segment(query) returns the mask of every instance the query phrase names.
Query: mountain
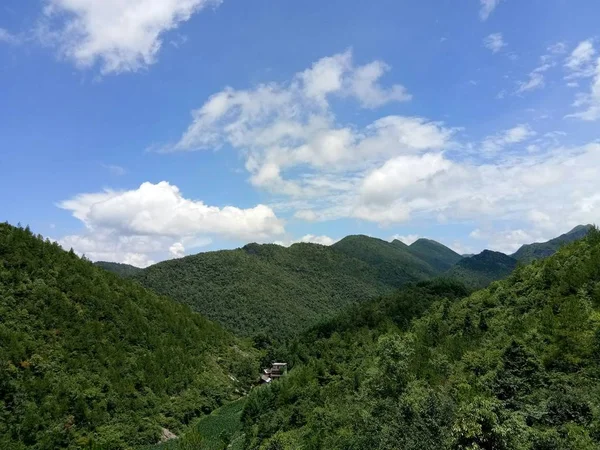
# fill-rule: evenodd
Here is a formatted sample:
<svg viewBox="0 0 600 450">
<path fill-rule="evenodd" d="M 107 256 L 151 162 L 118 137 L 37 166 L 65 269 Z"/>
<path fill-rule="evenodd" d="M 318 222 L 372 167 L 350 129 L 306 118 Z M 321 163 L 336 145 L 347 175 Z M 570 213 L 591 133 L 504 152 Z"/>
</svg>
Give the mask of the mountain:
<svg viewBox="0 0 600 450">
<path fill-rule="evenodd" d="M 474 289 L 480 289 L 490 284 L 491 282 L 505 278 L 517 267 L 517 260 L 500 252 L 496 252 L 488 250 L 485 250 L 477 255 L 461 259 L 445 273 L 446 277 L 456 279 L 462 282 L 467 286 Z"/>
<path fill-rule="evenodd" d="M 421 238 L 411 244 L 408 248 L 409 252 L 425 262 L 438 271 L 442 272 L 447 270 L 463 258 L 462 256 L 445 246 L 433 240 Z"/>
<path fill-rule="evenodd" d="M 123 277 L 130 277 L 143 270 L 143 269 L 127 264 L 111 262 L 102 261 L 98 261 L 93 264 L 97 266 L 114 273 Z"/>
<path fill-rule="evenodd" d="M 0 449 L 106 448 L 123 449 L 158 442 L 162 426 L 178 433 L 190 421 L 239 396 L 250 384 L 258 372 L 258 359 L 256 350 L 185 306 L 146 290 L 135 282 L 120 278 L 61 248 L 58 244 L 34 236 L 29 230 L 0 223 Z"/>
<path fill-rule="evenodd" d="M 389 292 L 407 283 L 432 278 L 442 272 L 411 252 L 408 247 L 365 236 L 349 236 L 331 246 L 301 243 L 286 248 L 272 244 L 249 244 L 240 249 L 203 253 L 154 265 L 133 276 L 146 287 L 184 303 L 241 336 L 267 335 L 274 340 L 296 334 L 325 317 L 330 317 L 348 305 Z M 448 252 L 443 251 L 441 244 L 427 243 L 417 253 L 436 261 L 448 257 Z"/>
<path fill-rule="evenodd" d="M 600 247 L 600 232 L 592 230 L 585 239 L 565 246 L 553 256 L 516 269 L 508 278 L 469 296 L 455 281 L 437 280 L 411 284 L 393 294 L 353 306 L 340 315 L 305 332 L 279 352 L 291 367 L 286 377 L 273 384 L 251 390 L 242 414 L 245 448 L 403 449 L 407 450 L 468 449 L 591 450 L 600 448 Z"/>
<path fill-rule="evenodd" d="M 511 256 L 517 260 L 524 263 L 528 263 L 536 259 L 544 258 L 552 255 L 563 245 L 580 239 L 586 236 L 587 234 L 593 227 L 592 225 L 579 225 L 568 232 L 558 237 L 543 243 L 536 243 L 524 245 L 516 252 Z"/>
<path fill-rule="evenodd" d="M 232 332 L 242 336 L 266 335 L 276 339 L 295 334 L 324 317 L 331 316 L 344 307 L 363 299 L 370 298 L 392 290 L 397 284 L 386 283 L 376 267 L 329 247 L 316 244 L 298 243 L 287 248 L 272 244 L 249 244 L 240 249 L 202 253 L 153 265 L 133 277 L 144 286 L 188 305 L 193 309 L 220 323 Z"/>
<path fill-rule="evenodd" d="M 440 272 L 425 261 L 412 253 L 406 245 L 397 240 L 392 243 L 379 239 L 362 235 L 352 235 L 344 238 L 331 246 L 331 248 L 348 256 L 363 261 L 376 269 L 378 281 L 395 287 L 399 287 L 409 282 L 427 279 L 435 276 Z"/>
</svg>

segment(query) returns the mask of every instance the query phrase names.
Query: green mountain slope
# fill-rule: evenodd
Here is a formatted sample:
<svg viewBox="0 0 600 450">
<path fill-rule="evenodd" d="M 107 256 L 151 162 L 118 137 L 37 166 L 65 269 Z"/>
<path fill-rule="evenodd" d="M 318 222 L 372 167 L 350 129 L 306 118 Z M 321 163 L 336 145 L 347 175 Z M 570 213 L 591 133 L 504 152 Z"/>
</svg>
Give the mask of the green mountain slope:
<svg viewBox="0 0 600 450">
<path fill-rule="evenodd" d="M 552 255 L 563 245 L 580 239 L 586 236 L 590 229 L 592 229 L 592 225 L 579 225 L 567 233 L 544 243 L 536 243 L 524 245 L 516 252 L 511 256 L 517 260 L 524 263 L 528 263 L 536 259 L 544 258 Z"/>
<path fill-rule="evenodd" d="M 123 277 L 130 277 L 143 270 L 143 269 L 128 264 L 109 262 L 103 261 L 99 261 L 94 263 L 97 267 L 100 267 L 106 270 L 114 273 Z"/>
<path fill-rule="evenodd" d="M 249 244 L 241 249 L 203 253 L 154 265 L 134 276 L 145 286 L 188 305 L 239 335 L 250 336 L 259 334 L 277 338 L 292 335 L 306 328 L 321 318 L 331 316 L 344 307 L 361 300 L 389 292 L 393 287 L 385 283 L 375 267 L 328 247 L 316 244 L 295 244 L 288 248 L 270 244 L 263 245 Z"/>
<path fill-rule="evenodd" d="M 491 282 L 505 278 L 516 268 L 518 261 L 502 253 L 488 250 L 484 250 L 483 252 L 477 255 L 462 259 L 459 261 L 445 273 L 446 277 L 456 279 L 462 282 L 467 286 L 473 289 L 480 289 L 490 284 Z"/>
<path fill-rule="evenodd" d="M 131 448 L 136 445 L 157 443 L 162 426 L 177 432 L 194 418 L 207 413 L 227 401 L 236 398 L 256 374 L 255 351 L 219 326 L 192 312 L 189 308 L 145 290 L 138 284 L 105 271 L 50 242 L 34 236 L 27 230 L 0 223 L 0 449 L 104 448 L 109 449 Z"/>
<path fill-rule="evenodd" d="M 398 241 L 390 243 L 383 240 L 362 235 L 352 235 L 344 238 L 330 247 L 349 256 L 360 260 L 375 268 L 377 272 L 377 277 L 380 282 L 396 287 L 411 282 L 427 279 L 436 275 L 440 272 L 420 258 L 412 254 L 407 246 L 398 245 Z"/>
<path fill-rule="evenodd" d="M 432 267 L 438 271 L 442 272 L 447 270 L 463 258 L 462 256 L 445 246 L 433 240 L 420 238 L 408 247 L 409 252 L 420 259 L 428 263 Z"/>
<path fill-rule="evenodd" d="M 600 448 L 600 245 L 600 233 L 594 230 L 586 239 L 564 247 L 554 256 L 517 269 L 508 278 L 461 300 L 465 290 L 449 281 L 424 282 L 404 289 L 394 295 L 356 306 L 342 315 L 308 331 L 288 346 L 282 353 L 292 365 L 288 375 L 277 382 L 251 391 L 242 416 L 247 448 L 403 449 L 408 450 L 451 449 L 593 450 Z"/>
</svg>

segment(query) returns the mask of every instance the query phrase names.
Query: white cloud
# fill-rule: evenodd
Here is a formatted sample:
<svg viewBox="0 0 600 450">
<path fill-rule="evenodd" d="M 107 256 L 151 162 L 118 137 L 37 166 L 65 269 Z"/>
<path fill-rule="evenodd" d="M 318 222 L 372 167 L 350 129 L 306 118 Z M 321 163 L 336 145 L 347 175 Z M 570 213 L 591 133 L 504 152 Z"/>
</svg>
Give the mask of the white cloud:
<svg viewBox="0 0 600 450">
<path fill-rule="evenodd" d="M 263 238 L 284 232 L 283 225 L 268 206 L 261 205 L 248 209 L 241 209 L 230 206 L 220 208 L 206 205 L 202 202 L 184 198 L 177 187 L 163 181 L 156 184 L 145 182 L 136 190 L 118 192 L 106 191 L 99 193 L 81 194 L 60 203 L 60 207 L 70 211 L 90 229 L 118 229 L 124 234 L 170 236 L 188 236 L 200 234 L 214 234 L 236 239 L 253 238 Z"/>
<path fill-rule="evenodd" d="M 162 44 L 162 37 L 165 32 L 175 29 L 197 12 L 209 6 L 218 6 L 222 0 L 102 0 L 47 0 L 47 6 L 44 11 L 44 18 L 41 23 L 39 33 L 43 42 L 57 46 L 61 55 L 72 61 L 79 67 L 86 68 L 99 64 L 103 74 L 136 71 L 154 63 Z"/>
<path fill-rule="evenodd" d="M 294 217 L 302 220 L 309 221 L 309 222 L 316 221 L 318 217 L 316 213 L 314 211 L 310 210 L 299 210 L 295 212 Z"/>
<path fill-rule="evenodd" d="M 571 227 L 581 223 L 600 223 L 600 197 L 597 193 L 600 189 L 600 144 L 590 144 L 577 148 L 559 148 L 539 154 L 518 155 L 499 163 L 478 165 L 466 161 L 461 163 L 444 160 L 439 161 L 433 166 L 443 168 L 437 171 L 432 169 L 433 175 L 419 179 L 407 186 L 399 186 L 396 180 L 397 173 L 386 169 L 377 172 L 377 195 L 358 216 L 363 219 L 383 224 L 404 222 L 417 214 L 421 217 L 444 217 L 447 221 L 484 220 L 523 222 L 539 228 L 541 215 L 531 216 L 531 211 L 536 211 L 550 218 L 555 231 L 567 225 Z"/>
<path fill-rule="evenodd" d="M 500 51 L 504 47 L 508 44 L 504 42 L 502 33 L 493 33 L 484 38 L 483 42 L 485 47 L 492 51 L 492 53 L 496 53 Z"/>
<path fill-rule="evenodd" d="M 60 241 L 63 246 L 72 247 L 80 253 L 85 253 L 93 259 L 108 259 L 131 263 L 132 257 L 148 263 L 154 255 L 163 260 L 167 251 L 173 257 L 183 256 L 185 249 L 184 245 L 195 247 L 205 245 L 211 241 L 205 237 L 212 236 L 243 240 L 265 240 L 284 232 L 283 224 L 269 207 L 262 205 L 247 209 L 228 206 L 221 208 L 206 205 L 202 202 L 184 198 L 177 187 L 165 182 L 154 184 L 146 182 L 134 190 L 117 192 L 113 191 L 78 195 L 59 204 L 61 208 L 71 211 L 74 217 L 82 221 L 87 229 L 85 234 L 65 237 Z"/>
<path fill-rule="evenodd" d="M 18 36 L 11 33 L 7 30 L 3 28 L 0 28 L 0 43 L 3 43 L 13 45 L 17 45 L 21 43 L 21 38 Z"/>
<path fill-rule="evenodd" d="M 66 236 L 58 240 L 59 244 L 65 249 L 69 249 L 73 248 L 78 254 L 83 255 L 94 261 L 111 261 L 124 263 L 133 265 L 137 267 L 146 267 L 155 263 L 152 255 L 161 251 L 166 244 L 164 241 L 160 242 L 153 238 L 146 236 L 122 236 L 109 232 L 104 231 L 97 233 L 90 233 L 83 235 L 74 235 Z"/>
<path fill-rule="evenodd" d="M 553 67 L 554 67 L 555 63 L 549 63 L 547 62 L 534 69 L 529 75 L 528 81 L 518 82 L 518 87 L 515 94 L 521 94 L 525 92 L 545 87 L 545 82 L 544 73 Z M 542 56 L 542 60 L 546 60 L 548 59 Z"/>
<path fill-rule="evenodd" d="M 506 254 L 511 254 L 517 251 L 522 245 L 531 243 L 535 241 L 539 234 L 532 235 L 528 232 L 522 229 L 508 230 L 485 230 L 475 229 L 469 236 L 476 239 L 485 240 L 487 243 L 487 247 L 491 250 L 502 252 Z"/>
<path fill-rule="evenodd" d="M 184 256 L 185 254 L 185 248 L 182 242 L 177 242 L 175 243 L 169 247 L 169 252 L 173 258 L 180 258 Z"/>
<path fill-rule="evenodd" d="M 390 241 L 397 240 L 398 240 L 406 244 L 406 245 L 410 245 L 419 239 L 422 236 L 415 234 L 406 235 L 402 235 L 394 234 L 390 240 Z"/>
<path fill-rule="evenodd" d="M 519 124 L 519 125 L 492 136 L 486 137 L 482 142 L 481 148 L 485 156 L 492 156 L 502 150 L 507 146 L 523 142 L 534 136 L 536 134 L 528 124 Z"/>
<path fill-rule="evenodd" d="M 589 64 L 593 59 L 595 52 L 592 40 L 588 39 L 579 43 L 566 60 L 564 66 L 576 76 L 587 76 L 586 73 L 589 73 Z"/>
<path fill-rule="evenodd" d="M 176 145 L 166 148 L 167 151 L 185 151 L 229 146 L 243 153 L 252 185 L 279 194 L 297 196 L 319 196 L 328 191 L 345 190 L 352 181 L 333 180 L 324 175 L 314 176 L 314 172 L 324 173 L 358 169 L 398 154 L 409 153 L 417 154 L 429 150 L 439 149 L 447 145 L 455 130 L 444 128 L 441 123 L 431 122 L 418 117 L 392 116 L 383 117 L 362 128 L 338 123 L 330 105 L 331 96 L 356 99 L 362 107 L 371 108 L 393 101 L 407 101 L 409 97 L 402 85 L 382 86 L 377 82 L 388 68 L 383 62 L 375 61 L 362 66 L 354 66 L 350 50 L 346 52 L 319 60 L 308 69 L 296 74 L 290 82 L 262 84 L 251 90 L 236 90 L 228 88 L 211 96 L 201 108 L 193 112 L 193 121 Z M 305 171 L 303 177 L 292 181 L 285 178 L 288 171 L 299 166 Z"/>
<path fill-rule="evenodd" d="M 359 99 L 362 105 L 367 108 L 375 108 L 383 105 L 391 101 L 397 101 L 402 102 L 410 100 L 412 97 L 402 85 L 394 85 L 390 88 L 384 89 L 376 83 L 384 73 L 389 70 L 389 66 L 379 61 L 375 61 L 371 63 L 356 69 L 350 82 L 350 87 L 352 95 Z"/>
<path fill-rule="evenodd" d="M 480 19 L 483 21 L 487 20 L 492 13 L 502 0 L 480 0 L 481 7 L 480 10 Z"/>
<path fill-rule="evenodd" d="M 369 173 L 364 179 L 360 187 L 360 192 L 363 203 L 368 209 L 375 208 L 382 203 L 387 205 L 391 199 L 396 198 L 398 194 L 411 190 L 420 185 L 432 182 L 435 176 L 450 169 L 451 163 L 440 153 L 436 154 L 431 153 L 420 156 L 400 156 L 389 160 L 381 167 Z"/>
<path fill-rule="evenodd" d="M 328 236 L 322 235 L 318 236 L 310 234 L 307 234 L 300 239 L 300 242 L 309 243 L 314 243 L 329 246 L 338 241 Z"/>
<path fill-rule="evenodd" d="M 586 108 L 568 116 L 566 116 L 580 119 L 586 121 L 595 121 L 600 119 L 600 57 L 596 62 L 594 76 L 590 88 L 590 92 L 585 94 L 579 94 L 575 103 L 574 104 L 575 107 L 584 107 Z"/>
</svg>

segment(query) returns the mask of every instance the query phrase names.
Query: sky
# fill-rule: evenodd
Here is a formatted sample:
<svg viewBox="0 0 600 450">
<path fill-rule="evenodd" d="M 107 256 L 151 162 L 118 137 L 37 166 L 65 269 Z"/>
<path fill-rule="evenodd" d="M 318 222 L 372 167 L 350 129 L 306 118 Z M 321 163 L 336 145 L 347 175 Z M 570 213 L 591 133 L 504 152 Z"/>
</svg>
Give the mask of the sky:
<svg viewBox="0 0 600 450">
<path fill-rule="evenodd" d="M 600 223 L 600 46 L 597 23 L 600 5 L 596 0 L 374 0 L 286 1 L 238 0 L 2 0 L 0 14 L 0 220 L 23 225 L 91 259 L 122 262 L 144 267 L 158 261 L 211 250 L 240 247 L 248 242 L 289 244 L 302 241 L 329 245 L 349 234 L 363 234 L 410 243 L 420 237 L 435 239 L 461 253 L 474 253 L 486 248 L 511 253 L 525 243 L 550 239 L 580 224 Z"/>
</svg>

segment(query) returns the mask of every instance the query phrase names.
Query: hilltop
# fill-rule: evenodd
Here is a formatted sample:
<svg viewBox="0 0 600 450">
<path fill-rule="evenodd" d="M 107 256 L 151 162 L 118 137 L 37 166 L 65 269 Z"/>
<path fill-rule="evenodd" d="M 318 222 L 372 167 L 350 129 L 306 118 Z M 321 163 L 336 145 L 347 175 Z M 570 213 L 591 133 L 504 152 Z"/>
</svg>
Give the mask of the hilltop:
<svg viewBox="0 0 600 450">
<path fill-rule="evenodd" d="M 433 240 L 421 238 L 417 240 L 408 247 L 408 251 L 417 257 L 426 262 L 432 267 L 438 271 L 445 271 L 460 261 L 463 257 L 447 247 Z M 392 241 L 395 243 L 399 241 Z"/>
<path fill-rule="evenodd" d="M 500 252 L 496 252 L 488 250 L 485 250 L 479 254 L 469 257 L 460 260 L 445 273 L 446 277 L 459 280 L 472 289 L 480 289 L 485 287 L 494 281 L 502 279 L 506 277 L 517 267 L 518 261 L 511 257 Z"/>
<path fill-rule="evenodd" d="M 147 290 L 136 283 L 109 273 L 25 229 L 0 224 L 0 449 L 108 448 L 121 449 L 158 442 L 162 427 L 178 432 L 192 420 L 241 395 L 255 377 L 258 369 L 257 352 L 244 342 L 185 306 Z"/>
</svg>

